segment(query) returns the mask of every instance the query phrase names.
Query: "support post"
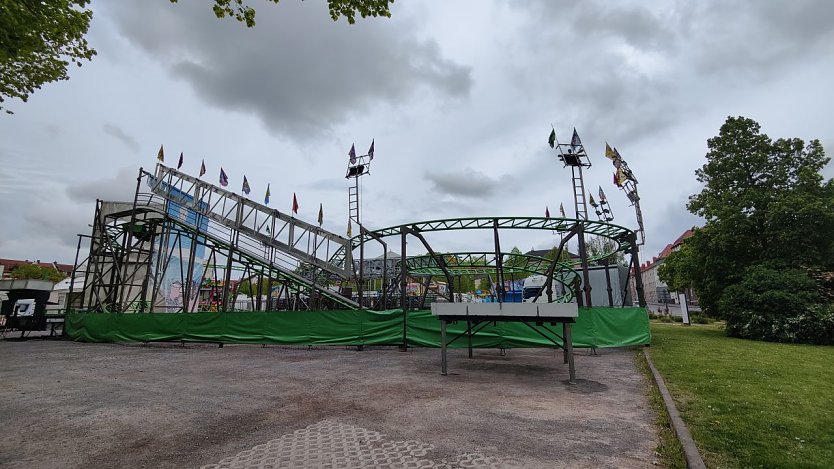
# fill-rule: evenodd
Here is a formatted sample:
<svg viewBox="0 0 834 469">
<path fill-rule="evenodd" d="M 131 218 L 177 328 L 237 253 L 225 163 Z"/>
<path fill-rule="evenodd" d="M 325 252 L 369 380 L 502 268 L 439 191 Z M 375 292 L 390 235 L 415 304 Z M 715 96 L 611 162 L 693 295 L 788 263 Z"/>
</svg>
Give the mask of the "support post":
<svg viewBox="0 0 834 469">
<path fill-rule="evenodd" d="M 496 294 L 499 304 L 503 303 L 504 299 L 504 287 L 503 266 L 498 229 L 498 220 L 493 218 L 493 228 L 496 262 L 496 274 L 498 285 L 496 289 Z"/>
<path fill-rule="evenodd" d="M 467 330 L 468 352 L 468 358 L 471 359 L 473 358 L 472 331 L 472 327 L 473 329 L 472 322 L 468 320 L 467 321 Z"/>
<path fill-rule="evenodd" d="M 608 297 L 609 307 L 614 307 L 611 282 L 609 268 L 609 259 L 606 257 L 603 261 L 603 263 L 605 270 L 607 289 L 607 293 Z"/>
<path fill-rule="evenodd" d="M 636 240 L 636 234 L 632 233 L 630 239 L 632 247 L 631 248 L 631 257 L 632 263 L 635 273 L 635 285 L 638 298 L 638 304 L 641 308 L 646 306 L 645 294 L 643 286 L 642 277 L 640 270 L 639 252 Z"/>
<path fill-rule="evenodd" d="M 404 227 L 401 228 L 401 266 L 400 264 L 401 276 L 400 280 L 401 286 L 401 305 L 403 312 L 403 333 L 401 351 L 406 352 L 407 350 L 407 313 L 408 309 L 407 300 L 407 281 L 406 244 L 407 229 Z"/>
<path fill-rule="evenodd" d="M 589 275 L 588 257 L 585 240 L 585 226 L 583 220 L 580 224 L 579 238 L 578 238 L 582 272 L 583 276 L 583 288 L 585 301 L 583 305 L 588 307 L 592 306 L 591 293 L 591 289 Z"/>
<path fill-rule="evenodd" d="M 186 313 L 190 311 L 191 298 L 193 294 L 193 286 L 194 280 L 193 272 L 195 263 L 196 249 L 201 218 L 202 216 L 195 209 L 195 228 L 190 239 L 189 254 L 187 265 L 186 283 L 183 287 L 184 296 L 183 303 L 183 312 Z M 199 187 L 195 187 L 194 201 L 199 200 Z M 197 296 L 199 296 L 199 286 L 198 288 L 198 292 Z"/>
<path fill-rule="evenodd" d="M 387 245 L 383 243 L 383 266 L 381 292 L 381 305 L 380 310 L 384 310 L 387 309 L 387 290 L 388 256 L 388 252 Z"/>
<path fill-rule="evenodd" d="M 441 318 L 441 375 L 446 376 L 447 374 L 447 324 L 445 320 Z"/>
<path fill-rule="evenodd" d="M 359 243 L 360 241 L 360 256 L 358 280 L 357 284 L 359 289 L 358 294 L 358 301 L 360 309 L 364 309 L 364 305 L 363 301 L 364 291 L 363 291 L 365 287 L 364 282 L 364 230 L 362 226 L 361 222 L 357 221 L 359 225 L 360 238 Z M 356 179 L 358 182 L 358 177 Z"/>
<path fill-rule="evenodd" d="M 565 322 L 564 333 L 564 346 L 567 355 L 569 368 L 569 384 L 576 384 L 575 373 L 575 369 L 573 352 L 572 341 L 572 332 L 571 334 L 572 324 L 569 322 Z"/>
</svg>

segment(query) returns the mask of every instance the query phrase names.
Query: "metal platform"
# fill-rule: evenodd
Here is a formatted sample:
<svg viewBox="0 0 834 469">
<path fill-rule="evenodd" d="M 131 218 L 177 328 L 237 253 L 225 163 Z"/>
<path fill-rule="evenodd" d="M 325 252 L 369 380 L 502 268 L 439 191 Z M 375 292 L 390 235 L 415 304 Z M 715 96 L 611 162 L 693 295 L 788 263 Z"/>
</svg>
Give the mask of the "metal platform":
<svg viewBox="0 0 834 469">
<path fill-rule="evenodd" d="M 434 303 L 431 306 L 431 312 L 441 320 L 441 375 L 447 375 L 447 346 L 463 336 L 467 336 L 469 357 L 472 358 L 472 336 L 488 324 L 496 322 L 521 322 L 564 351 L 564 363 L 569 364 L 569 383 L 575 384 L 575 371 L 572 342 L 571 327 L 578 316 L 578 305 L 573 303 Z M 467 325 L 466 331 L 447 342 L 447 322 L 465 321 Z M 562 336 L 549 328 L 544 323 L 562 324 Z M 553 337 L 562 341 L 560 345 Z"/>
</svg>

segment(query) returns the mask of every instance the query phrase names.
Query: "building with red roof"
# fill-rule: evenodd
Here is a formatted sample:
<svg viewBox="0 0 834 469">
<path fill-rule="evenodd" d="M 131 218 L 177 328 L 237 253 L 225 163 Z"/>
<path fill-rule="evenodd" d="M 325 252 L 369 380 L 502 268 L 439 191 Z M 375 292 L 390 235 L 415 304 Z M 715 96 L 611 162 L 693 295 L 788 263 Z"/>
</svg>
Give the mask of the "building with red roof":
<svg viewBox="0 0 834 469">
<path fill-rule="evenodd" d="M 645 298 L 647 303 L 674 303 L 676 298 L 675 292 L 668 292 L 668 286 L 658 278 L 658 269 L 665 259 L 673 252 L 679 250 L 685 240 L 693 236 L 695 227 L 685 231 L 671 243 L 667 244 L 657 257 L 655 256 L 649 261 L 644 262 L 640 267 L 640 273 L 643 284 Z M 633 293 L 633 298 L 636 298 L 636 286 L 634 280 L 635 272 L 632 271 L 632 278 L 630 281 L 630 287 Z M 695 298 L 693 293 L 689 291 L 686 296 L 694 300 Z"/>
</svg>

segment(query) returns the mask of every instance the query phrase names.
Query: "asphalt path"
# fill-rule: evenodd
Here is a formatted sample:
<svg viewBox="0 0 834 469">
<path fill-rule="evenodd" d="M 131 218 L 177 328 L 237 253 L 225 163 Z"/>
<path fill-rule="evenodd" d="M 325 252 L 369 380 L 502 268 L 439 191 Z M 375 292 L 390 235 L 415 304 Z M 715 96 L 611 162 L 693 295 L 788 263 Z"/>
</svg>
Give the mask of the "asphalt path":
<svg viewBox="0 0 834 469">
<path fill-rule="evenodd" d="M 635 349 L 600 349 L 597 356 L 580 349 L 576 356 L 578 384 L 570 385 L 561 353 L 548 349 L 513 349 L 502 356 L 498 350 L 476 350 L 474 359 L 467 359 L 465 350 L 450 350 L 449 375 L 441 377 L 439 349 L 411 349 L 405 353 L 392 348 L 358 350 L 347 347 L 303 347 L 154 344 L 144 345 L 88 344 L 50 340 L 0 341 L 0 466 L 11 468 L 52 467 L 464 467 L 649 467 L 654 463 L 657 437 L 646 395 L 647 383 L 635 367 Z"/>
</svg>

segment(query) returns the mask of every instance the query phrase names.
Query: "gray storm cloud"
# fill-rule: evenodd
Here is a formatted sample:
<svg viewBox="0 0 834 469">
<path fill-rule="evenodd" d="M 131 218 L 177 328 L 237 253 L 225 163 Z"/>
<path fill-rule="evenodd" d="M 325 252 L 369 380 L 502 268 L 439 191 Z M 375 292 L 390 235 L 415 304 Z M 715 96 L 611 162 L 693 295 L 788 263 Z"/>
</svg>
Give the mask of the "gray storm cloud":
<svg viewBox="0 0 834 469">
<path fill-rule="evenodd" d="M 416 95 L 426 93 L 455 98 L 466 98 L 472 86 L 471 68 L 444 57 L 436 42 L 430 39 L 419 39 L 407 29 L 396 28 L 387 20 L 364 21 L 353 25 L 332 22 L 321 4 L 283 1 L 279 8 L 266 6 L 258 11 L 258 25 L 250 30 L 232 21 L 218 21 L 204 5 L 147 5 L 143 3 L 124 3 L 114 8 L 123 35 L 141 46 L 166 66 L 174 76 L 187 82 L 203 100 L 218 108 L 256 114 L 271 132 L 302 141 L 325 132 L 352 116 L 367 112 L 379 103 L 399 104 Z M 151 25 L 144 19 L 148 14 L 157 19 Z M 137 14 L 137 8 L 152 10 Z"/>
</svg>

